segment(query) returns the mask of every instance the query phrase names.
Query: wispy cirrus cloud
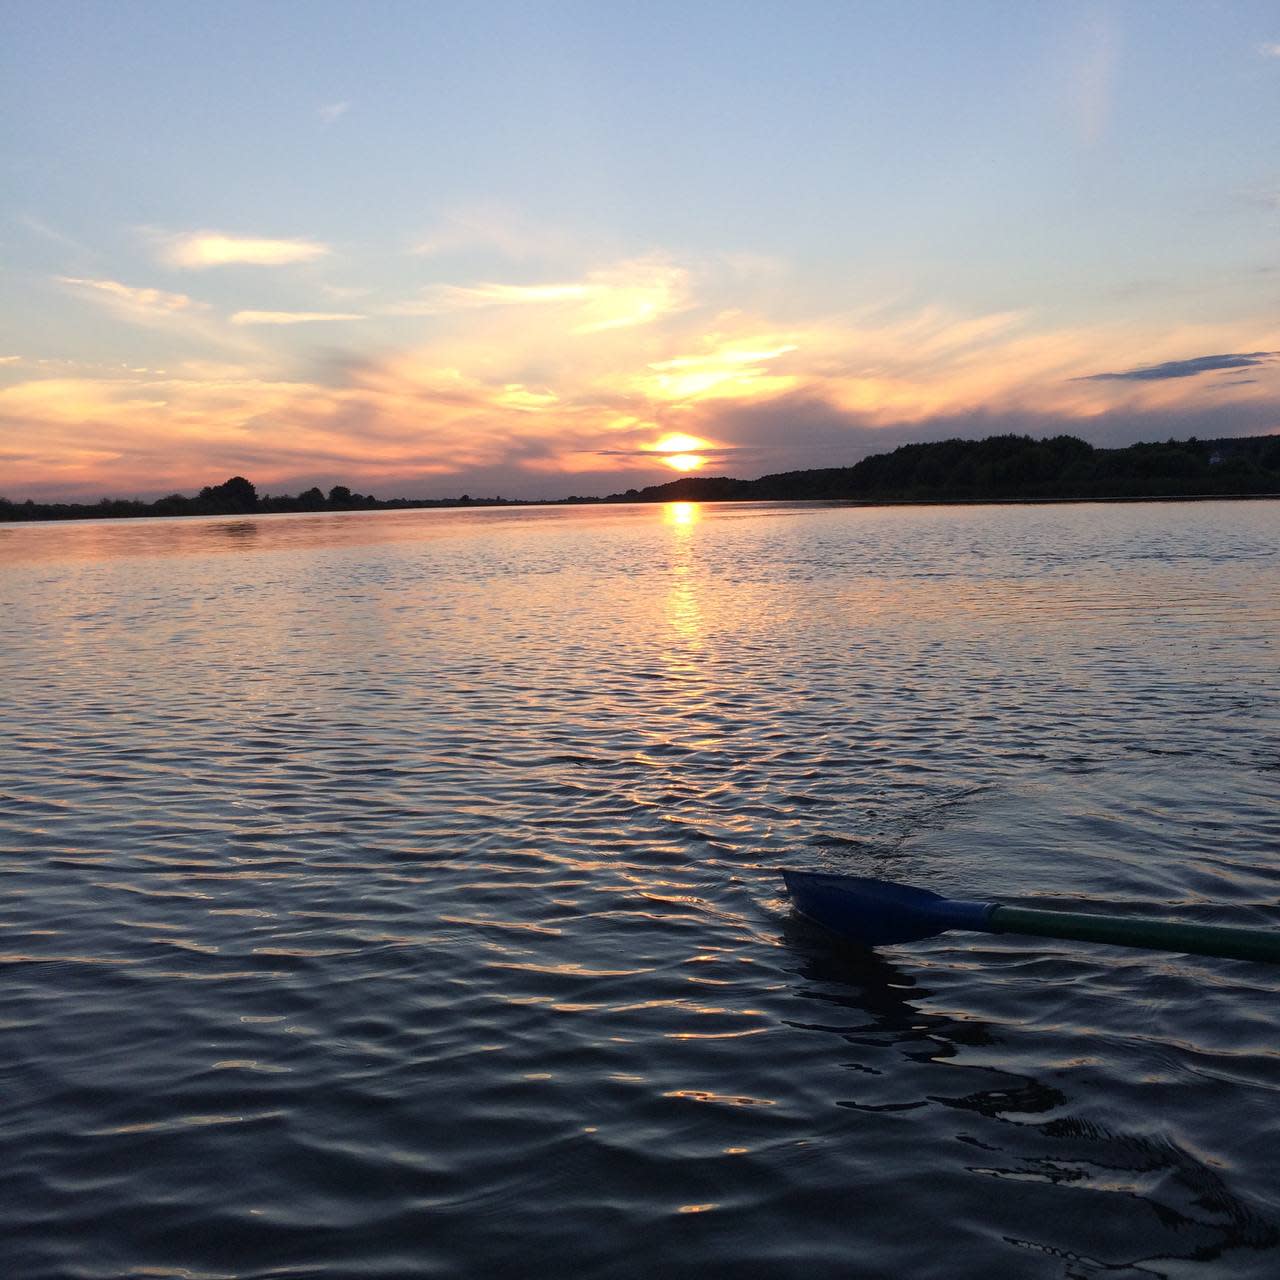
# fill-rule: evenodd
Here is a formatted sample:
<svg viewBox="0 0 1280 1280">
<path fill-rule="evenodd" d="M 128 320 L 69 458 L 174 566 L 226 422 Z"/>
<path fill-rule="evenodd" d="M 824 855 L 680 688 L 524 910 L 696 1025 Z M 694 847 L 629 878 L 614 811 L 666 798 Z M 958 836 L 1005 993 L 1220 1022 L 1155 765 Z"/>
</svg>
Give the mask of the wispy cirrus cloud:
<svg viewBox="0 0 1280 1280">
<path fill-rule="evenodd" d="M 323 322 L 357 321 L 367 319 L 364 315 L 355 313 L 298 312 L 246 310 L 241 310 L 229 317 L 232 324 L 242 326 L 260 325 L 265 326 L 285 326 Z"/>
<path fill-rule="evenodd" d="M 62 247 L 67 248 L 84 257 L 92 256 L 92 251 L 88 246 L 30 214 L 22 214 L 15 219 L 18 223 L 45 239 Z"/>
<path fill-rule="evenodd" d="M 1082 17 L 1073 38 L 1066 42 L 1070 57 L 1067 90 L 1067 105 L 1072 126 L 1080 142 L 1086 146 L 1096 145 L 1106 133 L 1113 110 L 1120 61 L 1121 35 L 1116 15 L 1097 8 Z"/>
<path fill-rule="evenodd" d="M 587 287 L 580 284 L 520 285 L 482 283 L 472 286 L 439 285 L 426 288 L 418 300 L 394 304 L 386 309 L 389 314 L 412 316 L 433 316 L 480 308 L 534 305 L 575 301 L 587 297 Z"/>
<path fill-rule="evenodd" d="M 132 319 L 141 320 L 167 319 L 177 314 L 191 314 L 208 309 L 207 305 L 182 294 L 151 288 L 129 286 L 115 280 L 59 276 L 58 282 L 82 296 L 87 297 Z"/>
<path fill-rule="evenodd" d="M 1253 367 L 1275 359 L 1280 352 L 1256 351 L 1258 352 L 1218 354 L 1171 361 L 1114 372 L 1103 372 L 1076 377 L 1076 381 L 1124 381 L 1145 382 L 1184 378 L 1211 372 Z"/>
<path fill-rule="evenodd" d="M 441 215 L 430 229 L 412 245 L 411 253 L 429 258 L 480 250 L 488 251 L 512 260 L 570 257 L 581 251 L 581 243 L 563 232 L 534 225 L 516 211 L 491 202 L 455 209 Z"/>
<path fill-rule="evenodd" d="M 158 331 L 179 340 L 186 346 L 256 352 L 257 343 L 244 334 L 233 334 L 208 304 L 184 294 L 146 287 L 136 287 L 109 279 L 63 276 L 54 278 L 65 290 L 95 305 L 103 307 L 122 320 Z"/>
<path fill-rule="evenodd" d="M 303 239 L 280 239 L 238 236 L 212 231 L 201 231 L 162 238 L 161 258 L 170 265 L 190 269 L 198 269 L 229 265 L 275 266 L 309 262 L 328 255 L 332 250 L 324 243 Z"/>
<path fill-rule="evenodd" d="M 1280 42 L 1265 42 L 1259 46 L 1259 52 L 1263 57 L 1280 58 Z"/>
<path fill-rule="evenodd" d="M 348 100 L 343 100 L 323 105 L 317 108 L 317 114 L 326 125 L 331 125 L 348 112 L 353 104 Z"/>
<path fill-rule="evenodd" d="M 435 285 L 424 290 L 418 299 L 391 305 L 385 313 L 406 316 L 435 316 L 480 309 L 539 306 L 566 307 L 570 334 L 581 335 L 648 324 L 690 305 L 690 272 L 665 259 L 655 257 L 623 261 L 588 273 L 582 280 L 541 284 L 515 284 L 488 282 L 471 285 Z"/>
</svg>

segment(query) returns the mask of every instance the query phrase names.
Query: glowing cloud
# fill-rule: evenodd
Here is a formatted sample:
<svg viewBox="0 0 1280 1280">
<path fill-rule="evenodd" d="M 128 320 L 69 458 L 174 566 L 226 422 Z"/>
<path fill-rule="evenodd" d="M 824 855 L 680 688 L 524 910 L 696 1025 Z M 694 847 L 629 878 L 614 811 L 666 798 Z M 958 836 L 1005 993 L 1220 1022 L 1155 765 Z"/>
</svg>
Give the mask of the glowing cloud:
<svg viewBox="0 0 1280 1280">
<path fill-rule="evenodd" d="M 719 343 L 705 353 L 652 362 L 648 367 L 653 373 L 637 379 L 637 387 L 656 400 L 684 401 L 726 397 L 743 398 L 784 392 L 797 384 L 794 376 L 768 374 L 766 367 L 768 362 L 798 350 L 797 344 L 784 342 L 761 347 Z"/>
<path fill-rule="evenodd" d="M 559 397 L 553 392 L 545 390 L 534 390 L 516 382 L 505 386 L 494 398 L 495 404 L 525 412 L 535 412 L 550 409 L 560 404 Z"/>
<path fill-rule="evenodd" d="M 330 247 L 319 242 L 297 239 L 274 239 L 241 237 L 206 231 L 170 238 L 162 255 L 171 266 L 196 269 L 227 265 L 248 265 L 271 266 L 313 261 L 330 253 Z"/>
<path fill-rule="evenodd" d="M 591 273 L 587 278 L 589 294 L 584 314 L 574 329 L 574 334 L 590 334 L 648 324 L 686 309 L 691 305 L 689 273 L 683 268 L 657 257 L 624 261 L 613 267 Z"/>
<path fill-rule="evenodd" d="M 388 315 L 433 316 L 480 309 L 538 306 L 565 308 L 570 319 L 569 332 L 577 336 L 649 324 L 688 305 L 688 272 L 660 258 L 630 260 L 588 273 L 582 281 L 527 285 L 487 282 L 469 286 L 439 285 L 426 289 L 420 299 L 386 307 Z"/>
<path fill-rule="evenodd" d="M 231 323 L 237 325 L 264 325 L 283 326 L 321 322 L 356 321 L 366 319 L 364 315 L 352 313 L 291 312 L 243 310 L 235 313 L 230 317 Z"/>
<path fill-rule="evenodd" d="M 0 431 L 14 446 L 4 457 L 5 489 L 134 493 L 197 488 L 220 475 L 245 474 L 261 486 L 293 490 L 324 478 L 387 494 L 441 496 L 468 491 L 540 496 L 609 492 L 710 466 L 741 476 L 808 465 L 845 465 L 865 453 L 942 430 L 963 434 L 1050 427 L 1106 440 L 1108 414 L 1155 421 L 1216 396 L 1252 423 L 1276 401 L 1280 364 L 1256 353 L 1280 351 L 1280 335 L 1270 318 L 1233 323 L 1056 326 L 1030 312 L 971 312 L 891 301 L 780 323 L 766 303 L 780 291 L 769 282 L 760 304 L 739 272 L 725 280 L 715 259 L 682 263 L 654 254 L 547 281 L 438 286 L 412 305 L 448 317 L 410 343 L 295 356 L 283 342 L 271 350 L 272 328 L 356 320 L 316 284 L 314 310 L 238 312 L 223 318 L 184 294 L 137 288 L 112 280 L 62 276 L 61 287 L 182 340 L 183 348 L 109 364 L 24 358 L 21 383 L 0 387 Z M 1227 384 L 1226 376 L 1246 368 L 1254 382 Z M 215 359 L 219 346 L 236 351 L 235 364 Z M 1190 351 L 1247 354 L 1187 358 Z M 372 316 L 381 312 L 371 298 L 358 304 Z"/>
</svg>

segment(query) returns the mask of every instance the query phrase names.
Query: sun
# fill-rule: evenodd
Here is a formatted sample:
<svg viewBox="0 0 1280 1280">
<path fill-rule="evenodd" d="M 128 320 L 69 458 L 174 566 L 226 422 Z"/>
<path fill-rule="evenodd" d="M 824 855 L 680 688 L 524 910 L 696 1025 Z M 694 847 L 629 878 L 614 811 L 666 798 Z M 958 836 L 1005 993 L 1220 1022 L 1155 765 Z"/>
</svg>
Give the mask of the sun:
<svg viewBox="0 0 1280 1280">
<path fill-rule="evenodd" d="M 708 447 L 710 442 L 703 439 L 680 433 L 672 433 L 664 436 L 656 442 L 644 447 L 648 450 L 662 455 L 661 460 L 665 465 L 677 471 L 684 472 L 694 471 L 706 465 L 708 459 L 695 451 Z"/>
<path fill-rule="evenodd" d="M 690 454 L 665 455 L 661 461 L 667 466 L 677 471 L 686 472 L 696 470 L 706 464 L 707 460 L 704 456 Z"/>
</svg>

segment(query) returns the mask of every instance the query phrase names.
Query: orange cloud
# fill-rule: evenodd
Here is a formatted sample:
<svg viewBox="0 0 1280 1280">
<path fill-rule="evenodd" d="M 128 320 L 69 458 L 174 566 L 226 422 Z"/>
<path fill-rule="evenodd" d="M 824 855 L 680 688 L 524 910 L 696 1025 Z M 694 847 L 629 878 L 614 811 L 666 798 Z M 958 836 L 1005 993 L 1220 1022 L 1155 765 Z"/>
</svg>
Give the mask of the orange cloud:
<svg viewBox="0 0 1280 1280">
<path fill-rule="evenodd" d="M 785 342 L 760 349 L 754 342 L 745 347 L 721 343 L 707 352 L 649 363 L 647 373 L 639 375 L 633 384 L 651 399 L 669 401 L 693 401 L 714 398 L 751 398 L 780 394 L 793 388 L 797 382 L 796 376 L 771 374 L 766 370 L 769 362 L 798 350 L 797 344 Z"/>
<path fill-rule="evenodd" d="M 767 422 L 771 405 L 821 404 L 832 422 L 818 466 L 853 461 L 841 451 L 840 422 L 859 432 L 987 413 L 1082 425 L 1117 410 L 1150 413 L 1229 396 L 1235 404 L 1275 400 L 1277 369 L 1249 370 L 1252 380 L 1077 381 L 1101 370 L 1161 364 L 1206 352 L 1280 350 L 1280 333 L 1247 324 L 1049 328 L 1029 313 L 966 314 L 943 307 L 872 306 L 789 325 L 772 323 L 765 308 L 726 311 L 699 304 L 696 291 L 712 292 L 711 274 L 656 255 L 606 265 L 559 284 L 480 284 L 427 292 L 417 305 L 441 317 L 416 344 L 300 370 L 294 359 L 252 345 L 234 367 L 209 358 L 243 327 L 288 325 L 358 318 L 328 311 L 236 312 L 227 324 L 185 295 L 67 276 L 65 286 L 144 323 L 187 330 L 204 345 L 170 375 L 65 368 L 0 389 L 0 426 L 8 496 L 51 482 L 123 493 L 193 487 L 239 472 L 268 488 L 322 475 L 367 487 L 394 480 L 399 492 L 458 492 L 477 474 L 502 476 L 502 492 L 535 492 L 598 491 L 567 477 L 580 472 L 604 486 L 618 473 L 651 478 L 662 465 L 730 465 L 740 475 L 787 456 L 788 424 L 780 418 L 770 437 L 734 434 L 736 421 Z"/>
</svg>

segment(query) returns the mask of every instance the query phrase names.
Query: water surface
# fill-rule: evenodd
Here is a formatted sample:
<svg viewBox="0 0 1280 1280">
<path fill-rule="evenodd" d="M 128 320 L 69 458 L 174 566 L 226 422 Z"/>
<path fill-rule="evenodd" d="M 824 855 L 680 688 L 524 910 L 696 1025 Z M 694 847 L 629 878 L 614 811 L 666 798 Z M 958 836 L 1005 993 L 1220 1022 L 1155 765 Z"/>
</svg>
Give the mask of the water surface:
<svg viewBox="0 0 1280 1280">
<path fill-rule="evenodd" d="M 0 526 L 3 734 L 0 744 L 0 1133 L 0 1264 L 13 1277 L 841 1277 L 1273 1277 L 1280 1269 L 1280 973 L 1265 966 L 961 933 L 868 956 L 841 949 L 790 916 L 775 870 L 780 863 L 885 875 L 946 891 L 1257 926 L 1280 925 L 1280 570 L 1275 502 L 887 509 L 770 505 L 439 511 Z"/>
</svg>

